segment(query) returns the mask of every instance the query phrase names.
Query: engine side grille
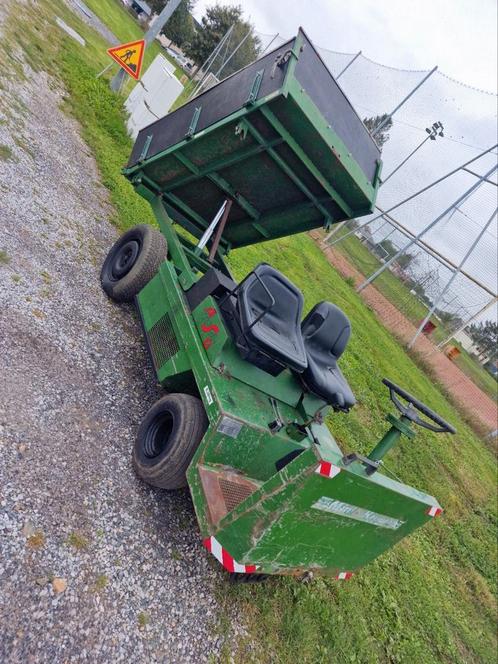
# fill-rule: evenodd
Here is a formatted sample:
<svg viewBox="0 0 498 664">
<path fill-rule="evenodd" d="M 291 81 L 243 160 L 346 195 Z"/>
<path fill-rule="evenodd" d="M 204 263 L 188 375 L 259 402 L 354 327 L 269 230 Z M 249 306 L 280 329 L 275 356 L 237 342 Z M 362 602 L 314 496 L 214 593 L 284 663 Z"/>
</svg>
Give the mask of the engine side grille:
<svg viewBox="0 0 498 664">
<path fill-rule="evenodd" d="M 220 486 L 227 513 L 234 509 L 254 491 L 254 488 L 224 479 L 220 478 L 218 481 Z"/>
<path fill-rule="evenodd" d="M 147 333 L 151 352 L 156 370 L 159 370 L 162 365 L 169 360 L 179 351 L 179 347 L 176 338 L 169 316 L 166 313 L 162 318 L 161 317 Z"/>
</svg>

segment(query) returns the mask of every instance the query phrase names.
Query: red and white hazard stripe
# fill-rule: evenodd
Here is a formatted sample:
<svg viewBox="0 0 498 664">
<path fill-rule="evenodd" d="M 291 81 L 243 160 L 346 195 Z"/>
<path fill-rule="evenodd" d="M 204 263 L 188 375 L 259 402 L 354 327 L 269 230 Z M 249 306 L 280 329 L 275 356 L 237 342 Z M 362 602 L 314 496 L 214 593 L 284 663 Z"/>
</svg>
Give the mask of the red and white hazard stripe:
<svg viewBox="0 0 498 664">
<path fill-rule="evenodd" d="M 435 517 L 439 515 L 443 512 L 443 509 L 439 507 L 433 506 L 426 510 L 426 514 L 431 517 Z"/>
<path fill-rule="evenodd" d="M 350 579 L 353 575 L 353 572 L 345 571 L 344 572 L 340 572 L 335 578 L 338 580 L 346 580 Z"/>
<path fill-rule="evenodd" d="M 207 550 L 222 564 L 224 568 L 230 572 L 241 573 L 252 573 L 256 571 L 256 565 L 245 565 L 237 563 L 234 559 L 221 545 L 216 539 L 216 538 L 212 536 L 203 540 L 203 543 Z"/>
<path fill-rule="evenodd" d="M 331 478 L 335 477 L 341 470 L 341 468 L 332 464 L 332 463 L 325 461 L 321 461 L 315 472 L 324 476 Z"/>
</svg>

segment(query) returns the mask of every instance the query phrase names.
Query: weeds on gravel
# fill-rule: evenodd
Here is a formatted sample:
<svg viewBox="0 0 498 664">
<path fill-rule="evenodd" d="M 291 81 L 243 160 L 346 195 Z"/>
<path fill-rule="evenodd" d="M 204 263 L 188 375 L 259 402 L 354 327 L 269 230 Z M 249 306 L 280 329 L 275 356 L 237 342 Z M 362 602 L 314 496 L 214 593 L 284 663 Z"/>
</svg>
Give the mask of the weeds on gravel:
<svg viewBox="0 0 498 664">
<path fill-rule="evenodd" d="M 144 612 L 140 612 L 137 617 L 138 623 L 140 629 L 145 629 L 145 627 L 149 624 L 150 620 L 150 618 L 148 614 Z"/>
<path fill-rule="evenodd" d="M 0 159 L 4 161 L 10 161 L 12 158 L 13 152 L 12 154 L 12 149 L 8 146 L 4 144 L 0 144 Z"/>
<path fill-rule="evenodd" d="M 5 250 L 0 250 L 0 265 L 7 265 L 11 262 L 11 258 Z"/>
<path fill-rule="evenodd" d="M 100 592 L 102 591 L 108 586 L 109 580 L 106 574 L 101 574 L 96 577 L 93 588 L 95 592 Z"/>
<path fill-rule="evenodd" d="M 33 549 L 39 549 L 43 547 L 45 543 L 45 537 L 43 531 L 38 530 L 28 537 L 26 541 L 28 546 Z"/>
<path fill-rule="evenodd" d="M 78 550 L 84 550 L 88 548 L 89 544 L 89 540 L 82 534 L 76 531 L 74 531 L 69 534 L 65 543 Z"/>
</svg>

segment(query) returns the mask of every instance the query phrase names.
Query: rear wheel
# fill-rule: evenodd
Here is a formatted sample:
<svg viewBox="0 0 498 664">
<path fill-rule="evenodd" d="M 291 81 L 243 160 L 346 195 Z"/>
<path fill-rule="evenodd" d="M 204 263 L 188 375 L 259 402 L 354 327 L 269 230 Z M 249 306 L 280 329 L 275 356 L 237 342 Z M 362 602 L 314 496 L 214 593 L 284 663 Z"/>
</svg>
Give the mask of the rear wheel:
<svg viewBox="0 0 498 664">
<path fill-rule="evenodd" d="M 185 473 L 196 450 L 208 426 L 208 421 L 202 402 L 198 398 L 184 394 L 170 394 L 158 400 L 148 411 L 139 428 L 133 454 L 133 461 L 138 476 L 149 484 L 169 490 L 181 488 L 187 485 Z"/>
<path fill-rule="evenodd" d="M 104 290 L 113 300 L 122 302 L 132 300 L 140 291 L 155 275 L 161 263 L 167 258 L 167 244 L 163 235 L 157 230 L 146 224 L 142 224 L 134 227 L 122 235 L 111 248 L 103 264 L 101 272 L 101 283 Z"/>
</svg>

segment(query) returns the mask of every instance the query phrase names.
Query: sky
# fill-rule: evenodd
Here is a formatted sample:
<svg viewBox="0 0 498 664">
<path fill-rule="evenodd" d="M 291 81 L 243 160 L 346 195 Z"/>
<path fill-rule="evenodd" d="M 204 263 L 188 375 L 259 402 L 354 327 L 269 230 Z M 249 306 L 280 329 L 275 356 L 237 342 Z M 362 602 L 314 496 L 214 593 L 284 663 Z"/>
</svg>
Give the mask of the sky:
<svg viewBox="0 0 498 664">
<path fill-rule="evenodd" d="M 355 53 L 360 50 L 368 57 L 387 66 L 410 69 L 430 69 L 436 65 L 446 74 L 467 84 L 493 92 L 497 90 L 497 0 L 420 0 L 413 2 L 401 0 L 261 0 L 218 0 L 218 4 L 241 4 L 245 15 L 255 26 L 258 31 L 268 34 L 280 33 L 283 37 L 293 37 L 301 25 L 316 45 L 336 51 Z M 216 4 L 215 0 L 198 0 L 193 14 L 200 20 L 207 6 Z"/>
</svg>

